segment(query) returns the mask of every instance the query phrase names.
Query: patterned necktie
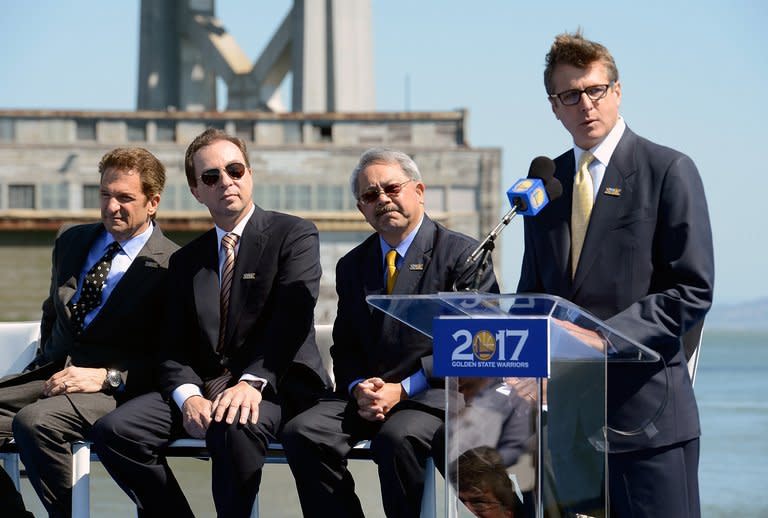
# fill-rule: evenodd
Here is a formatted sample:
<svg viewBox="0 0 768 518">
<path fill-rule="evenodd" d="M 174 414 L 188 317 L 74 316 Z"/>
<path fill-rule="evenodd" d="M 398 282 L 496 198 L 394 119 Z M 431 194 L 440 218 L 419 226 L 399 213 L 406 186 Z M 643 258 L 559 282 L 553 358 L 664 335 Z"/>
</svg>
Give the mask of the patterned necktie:
<svg viewBox="0 0 768 518">
<path fill-rule="evenodd" d="M 398 275 L 398 271 L 396 265 L 397 255 L 397 251 L 394 249 L 390 249 L 386 255 L 387 277 L 387 294 L 391 294 L 393 290 Z"/>
<path fill-rule="evenodd" d="M 229 302 L 235 262 L 235 247 L 238 240 L 238 236 L 229 232 L 222 239 L 221 246 L 223 247 L 225 256 L 221 272 L 220 301 L 220 324 L 218 340 L 216 348 L 216 352 L 220 354 L 223 350 L 228 316 Z M 222 392 L 226 389 L 232 377 L 231 373 L 226 368 L 223 374 L 204 383 L 203 391 L 205 399 L 213 400 Z"/>
<path fill-rule="evenodd" d="M 238 240 L 238 236 L 231 233 L 223 236 L 221 244 L 224 250 L 225 257 L 221 273 L 220 302 L 220 327 L 217 348 L 216 350 L 219 354 L 223 348 L 228 316 L 229 301 L 232 283 L 235 261 L 235 247 Z"/>
<path fill-rule="evenodd" d="M 103 288 L 106 284 L 106 279 L 111 267 L 111 263 L 114 257 L 120 249 L 119 243 L 115 241 L 108 246 L 103 255 L 86 274 L 78 301 L 75 303 L 70 302 L 71 315 L 71 320 L 78 335 L 82 333 L 84 329 L 84 320 L 86 315 L 101 304 L 101 296 Z"/>
<path fill-rule="evenodd" d="M 585 151 L 582 155 L 579 162 L 578 169 L 574 180 L 571 221 L 571 241 L 572 245 L 571 254 L 571 269 L 572 277 L 574 277 L 578 264 L 585 238 L 594 201 L 593 181 L 588 169 L 589 164 L 595 159 L 594 155 L 590 151 Z"/>
</svg>

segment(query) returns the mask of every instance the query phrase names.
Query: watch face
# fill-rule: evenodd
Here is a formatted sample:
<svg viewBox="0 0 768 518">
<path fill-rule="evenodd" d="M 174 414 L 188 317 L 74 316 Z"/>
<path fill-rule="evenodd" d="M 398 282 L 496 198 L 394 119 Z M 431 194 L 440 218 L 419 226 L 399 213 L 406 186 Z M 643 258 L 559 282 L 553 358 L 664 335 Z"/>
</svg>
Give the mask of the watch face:
<svg viewBox="0 0 768 518">
<path fill-rule="evenodd" d="M 114 388 L 118 388 L 122 382 L 119 371 L 114 370 L 109 370 L 107 376 L 107 381 L 110 386 Z"/>
</svg>

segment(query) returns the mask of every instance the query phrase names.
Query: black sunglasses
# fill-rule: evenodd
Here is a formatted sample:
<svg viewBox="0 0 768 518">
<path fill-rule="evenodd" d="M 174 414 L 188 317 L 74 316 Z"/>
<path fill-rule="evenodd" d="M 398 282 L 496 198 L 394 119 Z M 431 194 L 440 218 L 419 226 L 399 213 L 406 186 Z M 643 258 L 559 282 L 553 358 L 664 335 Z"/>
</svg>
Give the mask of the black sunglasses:
<svg viewBox="0 0 768 518">
<path fill-rule="evenodd" d="M 228 175 L 228 176 L 234 180 L 238 180 L 244 176 L 247 167 L 244 164 L 235 162 L 236 163 L 231 163 L 225 166 L 224 170 Z M 203 183 L 208 186 L 215 186 L 219 180 L 221 173 L 220 169 L 213 168 L 205 171 L 201 174 L 200 178 Z"/>
<path fill-rule="evenodd" d="M 390 198 L 397 197 L 401 191 L 403 186 L 412 181 L 414 179 L 409 179 L 401 183 L 395 183 L 387 185 L 380 189 L 376 188 L 371 188 L 361 193 L 358 199 L 362 204 L 369 204 L 378 200 L 379 196 L 383 193 Z"/>
</svg>

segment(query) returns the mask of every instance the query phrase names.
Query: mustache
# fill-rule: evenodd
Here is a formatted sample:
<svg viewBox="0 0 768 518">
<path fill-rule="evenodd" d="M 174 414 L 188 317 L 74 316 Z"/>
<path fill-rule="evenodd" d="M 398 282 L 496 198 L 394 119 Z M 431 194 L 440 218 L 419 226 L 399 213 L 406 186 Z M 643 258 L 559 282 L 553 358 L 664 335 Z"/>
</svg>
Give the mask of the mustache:
<svg viewBox="0 0 768 518">
<path fill-rule="evenodd" d="M 377 217 L 390 212 L 398 212 L 402 214 L 402 211 L 396 205 L 392 204 L 391 205 L 387 205 L 379 207 L 376 208 L 375 212 L 375 216 Z"/>
</svg>

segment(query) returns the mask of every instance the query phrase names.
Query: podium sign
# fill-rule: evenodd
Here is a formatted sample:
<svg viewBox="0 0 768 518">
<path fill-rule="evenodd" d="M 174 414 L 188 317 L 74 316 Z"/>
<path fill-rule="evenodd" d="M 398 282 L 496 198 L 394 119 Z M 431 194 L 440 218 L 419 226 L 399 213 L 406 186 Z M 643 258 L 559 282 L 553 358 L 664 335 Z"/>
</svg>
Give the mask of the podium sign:
<svg viewBox="0 0 768 518">
<path fill-rule="evenodd" d="M 446 377 L 452 376 L 473 377 L 525 377 L 546 378 L 549 374 L 549 346 L 548 319 L 541 317 L 515 319 L 497 318 L 436 317 L 433 323 L 434 361 L 433 367 L 435 375 Z"/>
</svg>

